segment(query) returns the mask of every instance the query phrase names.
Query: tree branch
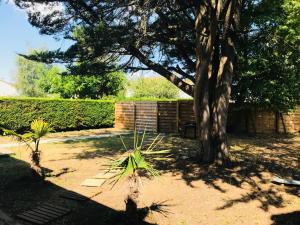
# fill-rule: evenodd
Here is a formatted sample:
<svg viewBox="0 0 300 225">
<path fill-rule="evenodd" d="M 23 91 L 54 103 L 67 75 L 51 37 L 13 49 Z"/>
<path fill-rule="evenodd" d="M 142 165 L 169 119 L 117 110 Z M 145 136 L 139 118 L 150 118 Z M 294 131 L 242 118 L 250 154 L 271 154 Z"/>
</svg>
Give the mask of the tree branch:
<svg viewBox="0 0 300 225">
<path fill-rule="evenodd" d="M 149 67 L 150 69 L 164 77 L 170 81 L 180 89 L 186 93 L 191 96 L 193 96 L 193 85 L 190 85 L 185 82 L 174 74 L 162 66 L 158 64 L 153 62 L 152 60 L 148 59 L 145 55 L 140 52 L 140 50 L 132 46 L 131 45 L 128 49 L 129 52 L 138 59 L 145 65 Z"/>
<path fill-rule="evenodd" d="M 175 67 L 168 67 L 168 70 L 170 70 L 174 71 L 179 74 L 186 78 L 191 80 L 191 81 L 195 82 L 195 80 L 194 76 L 192 76 L 183 71 L 178 65 Z"/>
</svg>

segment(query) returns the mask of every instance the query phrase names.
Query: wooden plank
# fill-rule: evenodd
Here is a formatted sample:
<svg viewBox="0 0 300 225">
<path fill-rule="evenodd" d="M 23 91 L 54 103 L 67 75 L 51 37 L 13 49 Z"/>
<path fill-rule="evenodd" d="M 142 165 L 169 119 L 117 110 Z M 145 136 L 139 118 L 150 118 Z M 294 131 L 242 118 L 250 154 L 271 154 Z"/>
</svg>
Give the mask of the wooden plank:
<svg viewBox="0 0 300 225">
<path fill-rule="evenodd" d="M 61 215 L 60 213 L 59 215 L 45 212 L 36 208 L 37 209 L 35 209 L 27 212 L 29 213 L 33 213 L 35 215 L 41 215 L 41 217 L 44 217 L 46 219 L 51 219 L 56 218 L 56 217 Z"/>
<path fill-rule="evenodd" d="M 164 116 L 173 115 L 177 115 L 176 109 L 177 110 L 175 107 L 174 109 L 171 110 L 173 111 L 168 111 L 164 110 L 163 112 L 160 108 L 161 112 L 160 110 L 160 115 L 163 115 L 161 116 L 166 115 Z"/>
<path fill-rule="evenodd" d="M 62 206 L 56 205 L 50 203 L 46 203 L 32 210 L 27 211 L 22 213 L 16 216 L 21 219 L 32 223 L 37 224 L 43 225 L 64 215 L 71 211 L 71 210 Z"/>
<path fill-rule="evenodd" d="M 42 214 L 32 211 L 28 211 L 22 214 L 25 216 L 32 216 L 32 217 L 45 222 L 45 223 L 51 220 L 52 219 L 54 218 L 52 217 L 47 216 L 43 214 Z"/>
<path fill-rule="evenodd" d="M 45 210 L 43 211 L 47 210 L 53 214 L 57 214 L 55 215 L 58 216 L 62 215 L 62 211 L 57 209 L 53 209 L 52 207 L 45 205 L 44 205 L 41 207 Z"/>
<path fill-rule="evenodd" d="M 52 207 L 52 206 L 45 205 L 41 206 L 45 209 L 49 210 L 51 212 L 57 213 L 57 215 L 61 215 L 62 214 L 62 210 L 57 209 Z"/>
<path fill-rule="evenodd" d="M 133 125 L 135 129 L 136 125 L 136 106 L 133 102 L 133 109 L 134 113 L 133 117 L 134 125 Z"/>
<path fill-rule="evenodd" d="M 33 218 L 27 216 L 21 215 L 17 215 L 17 217 L 23 220 L 36 224 L 42 225 L 45 223 L 39 220 L 37 220 Z"/>
<path fill-rule="evenodd" d="M 50 221 L 48 220 L 50 219 L 46 219 L 42 217 L 41 217 L 38 215 L 31 215 L 33 214 L 29 211 L 28 211 L 26 212 L 25 212 L 22 214 L 23 216 L 31 218 L 41 222 L 44 224 Z"/>
<path fill-rule="evenodd" d="M 51 218 L 55 218 L 57 215 L 46 212 L 37 208 L 31 211 L 42 215 L 43 215 L 47 216 Z"/>
<path fill-rule="evenodd" d="M 43 206 L 39 206 L 41 207 L 37 207 L 36 210 L 41 211 L 39 212 L 50 214 L 54 216 L 59 216 L 62 214 L 59 212 L 55 212 L 50 210 L 52 209 L 46 208 Z"/>
<path fill-rule="evenodd" d="M 46 206 L 49 206 L 53 208 L 53 209 L 57 209 L 65 212 L 69 212 L 71 210 L 68 208 L 66 208 L 62 206 L 56 205 L 49 203 L 45 203 Z"/>
</svg>

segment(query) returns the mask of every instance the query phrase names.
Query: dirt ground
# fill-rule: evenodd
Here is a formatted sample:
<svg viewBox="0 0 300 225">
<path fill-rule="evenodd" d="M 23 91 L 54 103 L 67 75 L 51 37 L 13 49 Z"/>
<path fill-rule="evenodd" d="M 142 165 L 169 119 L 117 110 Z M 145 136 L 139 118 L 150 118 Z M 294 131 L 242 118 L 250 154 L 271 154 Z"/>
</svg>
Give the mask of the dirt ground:
<svg viewBox="0 0 300 225">
<path fill-rule="evenodd" d="M 170 149 L 172 153 L 171 160 L 157 162 L 156 167 L 161 170 L 162 176 L 150 180 L 143 177 L 139 207 L 141 211 L 141 224 L 178 225 L 283 225 L 300 225 L 300 188 L 278 185 L 271 183 L 272 176 L 276 175 L 300 180 L 300 136 L 286 137 L 246 137 L 229 136 L 233 162 L 232 168 L 220 168 L 214 165 L 198 165 L 196 156 L 197 141 L 173 136 L 166 136 L 161 145 L 160 149 Z M 68 206 L 73 209 L 72 213 L 58 220 L 51 223 L 51 225 L 100 225 L 123 224 L 124 201 L 127 190 L 126 181 L 121 182 L 112 188 L 107 184 L 99 188 L 84 187 L 79 185 L 87 178 L 91 178 L 100 172 L 109 157 L 115 158 L 123 152 L 119 136 L 41 145 L 42 153 L 42 165 L 52 171 L 52 176 L 43 181 L 35 181 L 30 179 L 28 160 L 29 155 L 23 146 L 11 149 L 17 154 L 10 158 L 0 158 L 0 209 L 13 216 L 45 202 L 51 202 Z M 67 200 L 60 198 L 60 193 L 72 191 L 91 198 L 88 202 L 79 202 Z M 130 135 L 125 135 L 125 143 L 131 143 L 132 139 Z M 55 138 L 62 136 L 53 134 Z M 84 135 L 88 134 L 87 130 Z"/>
</svg>

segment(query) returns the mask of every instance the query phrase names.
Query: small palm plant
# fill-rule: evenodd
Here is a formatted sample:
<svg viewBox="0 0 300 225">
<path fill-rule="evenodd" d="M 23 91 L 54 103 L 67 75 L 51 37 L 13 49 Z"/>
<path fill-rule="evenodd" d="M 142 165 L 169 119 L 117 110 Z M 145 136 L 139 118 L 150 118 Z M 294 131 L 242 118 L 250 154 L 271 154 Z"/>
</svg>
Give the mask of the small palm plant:
<svg viewBox="0 0 300 225">
<path fill-rule="evenodd" d="M 166 154 L 170 152 L 169 150 L 155 150 L 157 146 L 163 139 L 160 135 L 156 136 L 152 143 L 144 150 L 142 150 L 146 132 L 144 130 L 140 143 L 138 132 L 135 130 L 134 134 L 133 149 L 128 149 L 120 135 L 121 141 L 126 151 L 125 155 L 119 159 L 111 161 L 108 165 L 108 171 L 118 171 L 116 175 L 112 177 L 112 184 L 115 185 L 119 180 L 123 178 L 127 178 L 128 183 L 129 187 L 129 192 L 127 197 L 125 201 L 126 205 L 126 213 L 128 221 L 132 224 L 137 224 L 138 218 L 138 207 L 137 209 L 139 195 L 140 191 L 141 181 L 140 176 L 143 174 L 147 174 L 152 177 L 156 177 L 160 175 L 160 173 L 151 163 L 147 157 L 155 155 Z M 154 156 L 153 160 L 167 160 L 167 158 L 155 157 Z"/>
<path fill-rule="evenodd" d="M 41 119 L 35 119 L 31 124 L 31 131 L 28 132 L 24 134 L 19 134 L 12 130 L 3 129 L 5 135 L 12 136 L 18 140 L 20 142 L 25 143 L 28 149 L 30 149 L 31 153 L 31 160 L 30 165 L 35 175 L 39 175 L 40 177 L 45 178 L 45 174 L 43 169 L 40 164 L 40 157 L 41 153 L 39 148 L 40 140 L 41 138 L 47 134 L 52 131 L 52 130 L 47 122 L 46 122 Z M 32 142 L 34 145 L 33 147 L 31 144 Z"/>
</svg>

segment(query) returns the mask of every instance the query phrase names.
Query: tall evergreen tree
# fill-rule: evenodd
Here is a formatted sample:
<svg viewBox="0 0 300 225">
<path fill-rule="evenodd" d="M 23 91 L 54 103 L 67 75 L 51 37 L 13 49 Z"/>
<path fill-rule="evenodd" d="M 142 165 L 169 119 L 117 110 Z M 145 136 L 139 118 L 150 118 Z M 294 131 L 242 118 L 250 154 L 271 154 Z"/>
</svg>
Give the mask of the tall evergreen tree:
<svg viewBox="0 0 300 225">
<path fill-rule="evenodd" d="M 104 1 L 96 0 L 53 0 L 49 1 L 41 0 L 14 0 L 18 6 L 27 10 L 30 23 L 39 28 L 42 34 L 61 34 L 64 38 L 73 40 L 74 44 L 66 51 L 57 50 L 29 56 L 28 58 L 46 62 L 62 62 L 67 64 L 71 74 L 102 74 L 98 71 L 106 70 L 110 71 L 116 69 L 113 65 L 116 59 L 121 59 L 118 69 L 122 68 L 133 71 L 142 70 L 152 70 L 164 77 L 185 92 L 194 98 L 196 119 L 199 132 L 200 152 L 203 160 L 209 162 L 219 159 L 224 162 L 229 162 L 229 155 L 226 138 L 226 132 L 227 114 L 233 77 L 236 67 L 236 54 L 238 50 L 237 45 L 238 40 L 246 34 L 253 34 L 256 25 L 260 22 L 265 23 L 259 29 L 273 24 L 266 21 L 255 21 L 255 12 L 261 5 L 268 3 L 270 8 L 273 1 L 267 0 L 145 0 L 108 0 Z M 33 6 L 42 3 L 47 4 L 48 12 L 40 12 L 32 10 Z M 240 21 L 242 16 L 242 28 Z"/>
<path fill-rule="evenodd" d="M 30 23 L 40 28 L 42 34 L 52 34 L 63 33 L 64 37 L 76 41 L 66 52 L 57 51 L 39 54 L 32 58 L 47 62 L 67 62 L 72 74 L 82 74 L 86 73 L 99 74 L 99 70 L 112 70 L 111 64 L 116 58 L 123 57 L 123 63 L 121 67 L 133 70 L 147 69 L 152 70 L 166 78 L 185 92 L 194 97 L 196 121 L 198 126 L 200 143 L 200 151 L 204 161 L 213 161 L 217 157 L 225 163 L 229 158 L 226 140 L 226 126 L 233 71 L 235 66 L 235 43 L 239 27 L 241 0 L 159 0 L 112 0 L 104 1 L 96 0 L 86 1 L 82 0 L 72 1 L 15 0 L 16 4 L 22 8 L 32 8 L 35 3 L 47 3 L 52 9 L 49 14 L 27 10 Z M 194 83 L 186 82 L 186 78 Z M 62 7 L 57 7 L 58 3 Z"/>
</svg>

